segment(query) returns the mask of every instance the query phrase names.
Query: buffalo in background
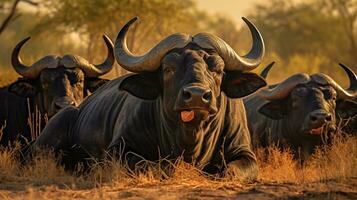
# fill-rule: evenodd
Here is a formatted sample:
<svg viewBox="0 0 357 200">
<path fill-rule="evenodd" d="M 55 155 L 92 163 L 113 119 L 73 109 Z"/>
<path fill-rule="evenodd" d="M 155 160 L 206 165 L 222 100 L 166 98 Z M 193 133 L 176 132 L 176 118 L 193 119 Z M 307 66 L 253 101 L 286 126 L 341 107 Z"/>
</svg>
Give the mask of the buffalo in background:
<svg viewBox="0 0 357 200">
<path fill-rule="evenodd" d="M 249 127 L 252 137 L 253 146 L 268 146 L 273 144 L 277 144 L 281 147 L 290 147 L 297 157 L 304 159 L 313 152 L 314 148 L 322 143 L 328 136 L 336 131 L 339 118 L 348 119 L 357 115 L 357 105 L 353 100 L 357 95 L 356 83 L 357 79 L 354 73 L 348 67 L 341 66 L 348 75 L 352 87 L 344 89 L 330 77 L 324 74 L 320 73 L 309 75 L 302 73 L 296 74 L 290 77 L 278 84 L 271 85 L 244 99 L 244 103 L 246 107 Z M 272 62 L 261 74 L 265 78 L 273 64 Z"/>
<path fill-rule="evenodd" d="M 337 111 L 340 117 L 339 118 L 340 121 L 339 124 L 344 132 L 348 134 L 357 135 L 357 115 L 352 113 L 357 113 L 357 109 L 356 111 L 357 106 L 349 106 L 352 104 L 357 105 L 357 97 L 353 98 L 355 99 L 351 99 L 349 103 L 342 106 L 345 106 L 344 110 L 347 110 L 347 114 L 346 112 L 339 112 Z M 353 80 L 357 80 L 357 75 L 348 67 L 340 63 L 340 66 L 346 69 L 347 75 L 348 75 L 350 80 L 351 80 L 350 84 L 347 90 L 352 91 L 357 91 L 357 81 L 351 81 Z"/>
<path fill-rule="evenodd" d="M 115 61 L 114 55 L 113 44 L 107 36 L 103 36 L 108 52 L 106 60 L 102 64 L 96 65 L 91 64 L 85 59 L 76 55 L 66 55 L 61 57 L 50 55 L 42 58 L 30 66 L 26 66 L 19 57 L 20 49 L 31 38 L 26 38 L 17 44 L 12 53 L 12 65 L 14 69 L 21 77 L 16 81 L 7 86 L 0 89 L 0 128 L 2 128 L 2 136 L 0 140 L 0 145 L 6 145 L 13 142 L 17 139 L 31 141 L 35 136 L 34 130 L 40 131 L 45 123 L 45 116 L 50 118 L 59 111 L 69 106 L 78 106 L 85 97 L 102 85 L 108 81 L 97 77 L 105 74 L 111 70 Z M 38 121 L 31 125 L 29 121 L 29 117 L 36 118 Z"/>
</svg>

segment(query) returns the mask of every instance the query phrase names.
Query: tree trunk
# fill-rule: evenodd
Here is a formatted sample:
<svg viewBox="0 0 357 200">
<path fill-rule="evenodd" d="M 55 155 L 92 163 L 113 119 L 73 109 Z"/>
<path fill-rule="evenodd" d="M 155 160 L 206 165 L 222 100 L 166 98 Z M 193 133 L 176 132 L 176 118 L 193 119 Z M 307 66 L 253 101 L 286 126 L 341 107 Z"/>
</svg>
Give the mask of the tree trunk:
<svg viewBox="0 0 357 200">
<path fill-rule="evenodd" d="M 15 0 L 12 6 L 9 14 L 2 23 L 0 27 L 0 36 L 1 34 L 5 29 L 8 25 L 15 14 L 16 13 L 16 9 L 18 5 L 18 3 L 22 0 Z"/>
</svg>

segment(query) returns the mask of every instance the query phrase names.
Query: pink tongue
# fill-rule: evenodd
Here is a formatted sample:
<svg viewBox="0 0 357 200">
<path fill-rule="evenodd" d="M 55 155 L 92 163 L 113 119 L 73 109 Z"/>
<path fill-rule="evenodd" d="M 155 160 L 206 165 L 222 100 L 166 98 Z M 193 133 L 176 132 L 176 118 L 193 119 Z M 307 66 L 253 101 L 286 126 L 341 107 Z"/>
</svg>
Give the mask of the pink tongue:
<svg viewBox="0 0 357 200">
<path fill-rule="evenodd" d="M 318 127 L 320 128 L 312 129 L 310 132 L 310 134 L 315 135 L 321 135 L 323 127 L 322 129 L 322 127 Z"/>
<path fill-rule="evenodd" d="M 189 122 L 193 120 L 195 115 L 194 111 L 183 111 L 180 113 L 182 121 L 185 122 Z"/>
</svg>

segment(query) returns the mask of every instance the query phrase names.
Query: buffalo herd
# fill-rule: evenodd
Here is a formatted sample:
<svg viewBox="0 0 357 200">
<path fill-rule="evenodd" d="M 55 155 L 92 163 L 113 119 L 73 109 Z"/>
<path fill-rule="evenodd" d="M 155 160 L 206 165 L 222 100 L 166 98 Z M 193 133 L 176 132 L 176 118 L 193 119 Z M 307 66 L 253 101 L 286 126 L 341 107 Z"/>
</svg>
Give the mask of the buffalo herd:
<svg viewBox="0 0 357 200">
<path fill-rule="evenodd" d="M 53 56 L 46 56 L 30 66 L 25 66 L 19 57 L 20 49 L 29 38 L 22 41 L 15 46 L 11 59 L 14 70 L 22 77 L 6 87 L 0 89 L 0 126 L 2 130 L 1 146 L 10 144 L 17 140 L 33 141 L 24 148 L 25 159 L 30 158 L 37 150 L 50 149 L 57 153 L 61 153 L 62 163 L 66 166 L 71 166 L 89 159 L 102 159 L 108 155 L 118 156 L 131 170 L 142 169 L 144 161 L 157 162 L 162 159 L 169 160 L 181 159 L 208 174 L 223 176 L 236 175 L 245 179 L 255 179 L 258 172 L 257 160 L 253 151 L 254 147 L 278 144 L 281 147 L 289 147 L 297 157 L 304 158 L 313 153 L 315 147 L 329 140 L 343 125 L 342 130 L 353 133 L 357 132 L 357 75 L 345 65 L 339 64 L 347 75 L 350 85 L 345 89 L 326 74 L 320 73 L 310 75 L 303 73 L 295 74 L 276 84 L 267 84 L 265 80 L 274 63 L 267 66 L 259 75 L 253 72 L 263 60 L 265 49 L 263 38 L 257 28 L 248 19 L 242 18 L 249 28 L 252 38 L 252 48 L 245 56 L 238 55 L 223 39 L 208 33 L 199 33 L 193 36 L 182 33 L 172 34 L 162 40 L 143 55 L 135 55 L 127 47 L 126 40 L 129 29 L 138 18 L 135 17 L 124 25 L 118 34 L 114 46 L 108 37 L 103 36 L 108 52 L 106 60 L 100 65 L 91 64 L 85 59 L 77 55 Z M 34 139 L 30 132 L 28 118 L 36 110 L 50 118 L 44 127 L 40 135 Z M 98 77 L 111 70 L 115 61 L 123 68 L 131 73 L 110 81 Z"/>
</svg>

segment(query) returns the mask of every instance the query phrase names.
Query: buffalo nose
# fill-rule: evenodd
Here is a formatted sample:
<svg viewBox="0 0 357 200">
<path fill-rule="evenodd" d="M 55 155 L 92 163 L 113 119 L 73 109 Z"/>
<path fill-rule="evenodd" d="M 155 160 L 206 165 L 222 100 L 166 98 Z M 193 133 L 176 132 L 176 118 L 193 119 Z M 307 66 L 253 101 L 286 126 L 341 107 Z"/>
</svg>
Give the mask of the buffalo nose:
<svg viewBox="0 0 357 200">
<path fill-rule="evenodd" d="M 212 98 L 212 93 L 210 90 L 203 88 L 195 86 L 191 86 L 183 88 L 182 97 L 184 102 L 187 103 L 193 102 L 196 101 L 197 103 L 201 103 L 199 102 L 206 104 L 210 103 L 210 102 Z"/>
<path fill-rule="evenodd" d="M 324 111 L 320 110 L 317 110 L 310 113 L 309 120 L 310 118 L 310 123 L 316 125 L 322 125 L 327 122 L 331 122 L 332 120 L 332 115 Z"/>
</svg>

